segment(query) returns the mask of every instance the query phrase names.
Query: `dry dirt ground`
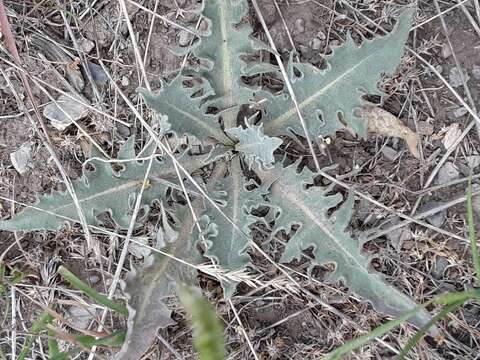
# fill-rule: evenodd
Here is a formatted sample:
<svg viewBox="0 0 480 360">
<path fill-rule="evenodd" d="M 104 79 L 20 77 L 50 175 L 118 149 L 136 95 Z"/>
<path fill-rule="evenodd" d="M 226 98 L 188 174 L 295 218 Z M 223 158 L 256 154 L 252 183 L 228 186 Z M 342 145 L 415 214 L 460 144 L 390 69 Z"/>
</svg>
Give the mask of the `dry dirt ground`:
<svg viewBox="0 0 480 360">
<path fill-rule="evenodd" d="M 323 165 L 339 164 L 332 173 L 356 189 L 399 212 L 412 216 L 431 211 L 425 220 L 437 229 L 455 234 L 457 238 L 410 224 L 392 230 L 401 220 L 365 201 L 357 201 L 351 227 L 353 234 L 366 233 L 371 239 L 366 248 L 377 256 L 373 264 L 389 281 L 421 303 L 444 291 L 463 290 L 474 286 L 474 272 L 467 237 L 465 197 L 467 176 L 480 172 L 480 127 L 453 93 L 452 89 L 474 111 L 480 104 L 480 8 L 477 1 L 438 0 L 438 10 L 435 1 L 418 1 L 418 10 L 408 46 L 433 67 L 408 52 L 396 76 L 381 81 L 387 96 L 375 100 L 421 136 L 421 159 L 413 158 L 402 141 L 392 138 L 371 137 L 365 141 L 340 132 L 327 148 L 327 154 L 319 159 Z M 96 110 L 60 131 L 47 121 L 47 129 L 54 149 L 68 176 L 73 179 L 81 176 L 82 164 L 90 153 L 88 134 L 112 157 L 130 135 L 144 136 L 139 124 L 99 65 L 103 61 L 114 80 L 140 111 L 146 111 L 136 91 L 141 76 L 128 30 L 117 1 L 4 1 L 23 65 L 31 77 L 40 80 L 49 94 L 56 99 L 61 95 L 57 90 L 70 91 L 72 87 Z M 342 284 L 328 285 L 321 282 L 329 267 L 314 270 L 312 278 L 297 276 L 297 281 L 344 316 L 339 317 L 309 298 L 273 289 L 256 290 L 241 285 L 232 301 L 241 319 L 239 324 L 215 279 L 201 276 L 202 287 L 223 320 L 228 338 L 229 359 L 254 359 L 241 330 L 243 326 L 259 359 L 317 359 L 341 344 L 374 328 L 386 320 L 367 303 L 349 294 Z M 5 264 L 7 276 L 17 269 L 25 274 L 24 279 L 0 297 L 0 349 L 7 358 L 19 353 L 28 330 L 41 311 L 39 304 L 48 304 L 79 326 L 97 328 L 101 310 L 59 278 L 55 271 L 61 263 L 101 292 L 106 292 L 115 271 L 122 244 L 117 237 L 96 236 L 102 252 L 102 272 L 96 258 L 84 252 L 84 236 L 79 226 L 57 232 L 14 233 L 0 232 L 0 260 Z M 382 29 L 391 30 L 399 13 L 409 1 L 276 0 L 281 16 L 273 0 L 261 0 L 260 4 L 277 47 L 286 60 L 294 47 L 301 60 L 322 67 L 325 54 L 344 41 L 347 31 L 357 40 L 382 35 Z M 0 217 L 6 219 L 22 208 L 21 203 L 34 203 L 36 194 L 63 188 L 62 179 L 44 144 L 14 98 L 13 87 L 27 109 L 31 108 L 18 74 L 6 52 L 0 52 Z M 198 17 L 190 10 L 198 6 L 194 0 L 143 0 L 140 8 L 132 1 L 126 2 L 149 80 L 154 90 L 181 70 L 184 58 L 174 55 L 167 49 L 189 43 L 188 35 L 151 14 L 157 13 L 179 24 L 194 24 Z M 427 337 L 411 353 L 411 359 L 480 359 L 480 305 L 471 303 L 450 315 L 440 324 L 446 338 L 439 342 Z M 180 305 L 173 298 L 171 304 L 177 324 L 161 331 L 146 357 L 154 359 L 195 358 L 189 329 Z M 351 359 L 392 359 L 413 334 L 415 329 L 404 325 L 355 352 Z M 31 149 L 21 175 L 13 165 L 11 155 L 23 147 Z M 45 336 L 36 339 L 28 358 L 45 358 Z M 259 235 L 258 242 L 266 252 L 276 257 L 279 245 Z M 33 86 L 34 95 L 42 110 L 53 100 L 37 86 Z M 270 277 L 279 276 L 253 252 L 256 269 Z M 122 329 L 126 324 L 107 318 L 105 325 L 107 331 Z M 265 39 L 253 11 L 250 18 L 258 38 Z M 311 158 L 300 150 L 292 150 L 290 156 L 311 163 Z M 293 263 L 290 267 L 304 275 L 309 263 Z M 79 304 L 88 304 L 94 316 L 86 317 Z M 119 288 L 114 297 L 121 302 L 124 296 Z M 137 254 L 129 254 L 129 260 L 138 261 Z M 114 118 L 131 125 L 127 127 Z"/>
</svg>

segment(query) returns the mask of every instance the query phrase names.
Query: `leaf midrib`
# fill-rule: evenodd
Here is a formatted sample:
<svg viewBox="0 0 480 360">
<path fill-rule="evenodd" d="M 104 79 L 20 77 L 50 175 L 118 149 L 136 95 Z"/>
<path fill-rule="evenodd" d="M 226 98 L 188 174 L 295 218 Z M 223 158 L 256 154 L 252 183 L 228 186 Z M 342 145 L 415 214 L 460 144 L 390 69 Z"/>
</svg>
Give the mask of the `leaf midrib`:
<svg viewBox="0 0 480 360">
<path fill-rule="evenodd" d="M 354 71 L 366 61 L 376 54 L 379 50 L 372 52 L 358 63 L 340 76 L 336 78 L 332 81 L 328 83 L 317 92 L 301 101 L 298 105 L 300 110 L 302 110 L 309 105 L 319 97 L 344 78 L 349 75 Z M 290 118 L 296 114 L 296 109 L 294 106 L 293 101 L 291 104 L 292 106 L 285 112 L 276 118 L 267 122 L 265 125 L 266 129 L 270 130 L 273 128 L 284 127 L 284 123 L 288 121 Z"/>
<path fill-rule="evenodd" d="M 277 182 L 272 185 L 272 191 L 279 193 L 293 204 L 311 220 L 314 224 L 318 226 L 323 233 L 332 240 L 339 249 L 349 258 L 356 264 L 361 271 L 367 275 L 371 275 L 367 270 L 365 266 L 354 256 L 348 251 L 326 225 L 316 217 L 314 213 L 296 196 L 297 192 L 288 192 L 284 191 L 280 183 Z M 301 231 L 302 227 L 298 230 Z M 285 189 L 289 189 L 286 186 Z"/>
</svg>

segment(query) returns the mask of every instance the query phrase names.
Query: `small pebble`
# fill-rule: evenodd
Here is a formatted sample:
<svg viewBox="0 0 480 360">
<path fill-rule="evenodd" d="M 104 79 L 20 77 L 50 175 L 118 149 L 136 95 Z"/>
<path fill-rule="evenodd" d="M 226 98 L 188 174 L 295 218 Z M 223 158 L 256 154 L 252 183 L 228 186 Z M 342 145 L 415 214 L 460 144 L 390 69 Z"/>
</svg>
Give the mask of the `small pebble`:
<svg viewBox="0 0 480 360">
<path fill-rule="evenodd" d="M 91 284 L 95 284 L 99 282 L 100 281 L 100 277 L 97 275 L 90 275 L 89 277 L 89 281 Z"/>
<path fill-rule="evenodd" d="M 95 83 L 99 85 L 103 85 L 107 84 L 109 80 L 108 77 L 101 66 L 92 62 L 88 61 L 87 63 L 93 79 Z"/>
<path fill-rule="evenodd" d="M 295 21 L 295 32 L 298 33 L 303 33 L 305 30 L 305 20 L 301 18 L 300 18 Z"/>
<path fill-rule="evenodd" d="M 78 42 L 78 43 L 80 50 L 87 54 L 91 52 L 95 46 L 95 44 L 94 42 L 90 40 L 85 38 L 81 38 Z"/>
<path fill-rule="evenodd" d="M 28 165 L 31 159 L 31 146 L 29 142 L 22 144 L 20 148 L 14 152 L 10 153 L 10 157 L 12 164 L 15 169 L 20 174 L 24 174 L 28 169 Z"/>
<path fill-rule="evenodd" d="M 458 123 L 452 123 L 448 128 L 442 141 L 442 143 L 447 150 L 451 148 L 462 134 L 462 130 L 460 128 Z"/>
<path fill-rule="evenodd" d="M 388 146 L 384 146 L 381 151 L 384 158 L 389 161 L 394 161 L 399 157 L 400 153 L 394 149 Z"/>
<path fill-rule="evenodd" d="M 456 109 L 453 112 L 453 114 L 455 118 L 459 118 L 467 114 L 468 112 L 467 108 L 461 107 Z"/>
<path fill-rule="evenodd" d="M 456 88 L 463 85 L 461 73 L 460 69 L 457 67 L 452 67 L 450 71 L 449 78 L 449 82 L 452 87 Z M 469 81 L 469 76 L 464 71 L 463 78 L 464 79 L 466 83 L 467 82 Z"/>
<path fill-rule="evenodd" d="M 179 34 L 179 44 L 181 47 L 185 47 L 190 45 L 190 43 L 193 38 L 193 34 L 184 30 L 181 30 Z"/>
<path fill-rule="evenodd" d="M 455 179 L 459 178 L 459 174 L 460 174 L 458 170 L 452 162 L 446 162 L 439 171 L 437 175 L 436 181 L 435 181 L 437 185 L 448 183 Z"/>
<path fill-rule="evenodd" d="M 472 73 L 473 77 L 477 80 L 480 80 L 480 65 L 473 65 Z"/>
<path fill-rule="evenodd" d="M 321 46 L 322 46 L 322 42 L 321 40 L 317 38 L 313 38 L 310 42 L 310 47 L 314 50 L 320 50 Z"/>
<path fill-rule="evenodd" d="M 76 329 L 86 329 L 92 319 L 92 314 L 83 307 L 77 306 L 71 306 L 68 311 L 68 319 Z"/>
<path fill-rule="evenodd" d="M 323 31 L 319 31 L 316 36 L 318 39 L 322 40 L 326 40 L 326 36 L 324 32 Z"/>
<path fill-rule="evenodd" d="M 441 227 L 445 221 L 446 219 L 446 212 L 445 210 L 436 213 L 432 215 L 425 218 L 426 221 L 430 224 L 437 227 Z M 444 204 L 441 202 L 435 201 L 431 200 L 433 201 L 429 201 L 422 206 L 420 208 L 418 212 L 422 213 L 431 210 L 440 206 Z"/>
<path fill-rule="evenodd" d="M 442 256 L 437 256 L 435 260 L 435 265 L 432 274 L 433 277 L 438 280 L 443 278 L 444 274 L 445 271 L 449 264 L 448 259 Z"/>
<path fill-rule="evenodd" d="M 90 110 L 86 106 L 81 103 L 74 100 L 62 94 L 56 101 L 56 103 L 49 103 L 44 109 L 43 113 L 46 118 L 49 119 L 52 126 L 61 131 L 62 131 L 72 123 L 72 120 L 77 121 L 85 117 L 89 114 Z M 81 100 L 82 102 L 85 100 Z"/>
<path fill-rule="evenodd" d="M 130 85 L 130 80 L 127 76 L 123 75 L 121 81 L 121 85 L 124 87 L 126 87 Z"/>
</svg>

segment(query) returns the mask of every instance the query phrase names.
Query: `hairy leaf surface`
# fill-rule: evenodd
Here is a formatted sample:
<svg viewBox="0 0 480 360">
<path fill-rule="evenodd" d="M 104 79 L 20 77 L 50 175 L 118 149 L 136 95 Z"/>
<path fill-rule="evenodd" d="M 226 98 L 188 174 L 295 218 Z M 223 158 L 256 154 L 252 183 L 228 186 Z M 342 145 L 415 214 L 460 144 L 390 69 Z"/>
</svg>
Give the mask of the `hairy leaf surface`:
<svg viewBox="0 0 480 360">
<path fill-rule="evenodd" d="M 313 184 L 313 174 L 306 168 L 300 175 L 295 171 L 296 164 L 284 168 L 277 166 L 274 171 L 261 173 L 262 181 L 271 184 L 269 195 L 271 205 L 276 211 L 276 231 L 283 230 L 290 232 L 293 224 L 300 226 L 287 244 L 282 258 L 282 262 L 289 262 L 295 258 L 299 258 L 305 249 L 314 246 L 314 256 L 313 265 L 320 265 L 328 263 L 334 263 L 336 267 L 328 280 L 333 281 L 342 280 L 348 285 L 351 291 L 371 301 L 376 309 L 391 316 L 396 316 L 414 308 L 416 304 L 410 299 L 392 286 L 386 283 L 380 274 L 373 271 L 370 265 L 370 260 L 366 254 L 362 252 L 360 243 L 352 238 L 346 229 L 351 217 L 353 200 L 351 196 L 341 205 L 343 197 L 339 193 L 332 195 L 327 195 L 331 189 L 311 186 L 306 186 Z M 426 324 L 430 319 L 427 312 L 423 311 L 410 321 L 420 327 Z M 328 211 L 339 207 L 329 216 Z"/>
<path fill-rule="evenodd" d="M 195 55 L 200 59 L 204 69 L 199 74 L 210 82 L 215 92 L 215 96 L 210 99 L 209 105 L 217 107 L 221 111 L 226 129 L 236 126 L 236 118 L 239 106 L 248 103 L 253 95 L 252 91 L 242 83 L 241 76 L 246 75 L 246 65 L 240 57 L 253 53 L 256 49 L 254 40 L 250 36 L 253 30 L 248 24 L 240 24 L 244 16 L 248 14 L 248 0 L 207 0 L 203 15 L 211 20 L 212 26 L 211 36 L 202 38 L 201 44 L 194 51 Z"/>
<path fill-rule="evenodd" d="M 148 161 L 135 161 L 134 140 L 132 136 L 119 152 L 118 160 L 133 160 L 126 162 L 122 162 L 124 169 L 117 172 L 113 170 L 111 164 L 98 157 L 88 162 L 94 166 L 95 171 L 84 171 L 84 176 L 72 183 L 88 225 L 94 225 L 98 223 L 97 216 L 105 212 L 110 212 L 113 219 L 120 227 L 127 228 L 130 222 L 136 195 L 141 188 L 148 165 Z M 9 230 L 56 230 L 69 221 L 78 222 L 79 218 L 71 196 L 68 192 L 53 192 L 55 193 L 40 196 L 37 204 L 27 208 L 9 220 L 0 222 L 0 229 Z M 142 204 L 148 211 L 148 205 L 154 200 L 164 198 L 168 189 L 172 188 L 181 189 L 173 164 L 169 157 L 156 157 L 152 166 L 149 178 L 149 186 L 145 189 L 142 199 Z M 190 157 L 186 152 L 178 159 L 187 170 L 192 171 L 206 164 L 202 163 L 207 156 Z"/>
<path fill-rule="evenodd" d="M 204 237 L 207 242 L 207 250 L 205 255 L 213 259 L 215 263 L 219 265 L 224 269 L 230 271 L 243 270 L 250 263 L 250 259 L 246 251 L 249 245 L 249 236 L 250 232 L 248 228 L 256 219 L 249 215 L 247 207 L 257 200 L 257 205 L 261 198 L 256 199 L 256 196 L 260 196 L 259 192 L 245 190 L 246 181 L 242 171 L 239 157 L 237 156 L 232 161 L 229 171 L 224 170 L 222 175 L 216 182 L 212 184 L 212 188 L 218 198 L 217 201 L 220 208 L 223 212 L 236 226 L 236 227 L 223 216 L 210 204 L 206 204 L 207 209 L 205 214 L 210 222 L 207 236 Z M 224 290 L 225 296 L 231 296 L 235 290 L 236 284 L 228 283 L 222 283 Z M 242 230 L 243 234 L 238 230 Z"/>
<path fill-rule="evenodd" d="M 238 143 L 235 146 L 235 150 L 243 154 L 250 167 L 251 167 L 254 161 L 261 165 L 268 167 L 273 164 L 275 160 L 273 153 L 282 143 L 281 139 L 264 135 L 262 124 L 258 126 L 254 125 L 250 125 L 247 121 L 247 126 L 245 129 L 241 127 L 231 128 L 227 130 L 227 133 L 237 139 L 238 139 Z"/>
<path fill-rule="evenodd" d="M 181 136 L 185 134 L 190 134 L 196 137 L 200 141 L 204 141 L 208 138 L 212 138 L 226 145 L 232 144 L 232 142 L 225 134 L 222 130 L 218 120 L 218 116 L 211 114 L 207 114 L 207 104 L 206 99 L 213 94 L 210 84 L 205 80 L 199 86 L 186 87 L 182 82 L 188 78 L 179 75 L 170 83 L 164 85 L 157 95 L 143 89 L 139 90 L 148 106 L 154 110 L 160 115 L 168 115 L 168 120 L 171 126 L 170 130 Z M 200 90 L 202 95 L 197 95 Z"/>
<path fill-rule="evenodd" d="M 164 255 L 153 253 L 148 257 L 140 268 L 132 270 L 127 276 L 125 290 L 128 299 L 127 304 L 129 314 L 126 339 L 115 359 L 122 360 L 139 360 L 151 344 L 158 329 L 174 324 L 171 318 L 171 312 L 165 304 L 166 298 L 175 294 L 179 285 L 189 285 L 193 286 L 196 282 L 196 271 L 192 268 Z M 182 208 L 181 225 L 177 237 L 169 239 L 160 250 L 178 259 L 191 263 L 195 263 L 195 242 L 192 235 L 194 223 L 193 218 L 188 210 Z M 162 221 L 168 221 L 165 217 Z"/>
<path fill-rule="evenodd" d="M 372 40 L 364 40 L 361 46 L 357 46 L 349 35 L 344 45 L 333 50 L 332 54 L 327 57 L 328 67 L 324 70 L 318 70 L 313 65 L 305 63 L 296 63 L 291 65 L 301 74 L 298 78 L 292 68 L 290 73 L 293 90 L 297 98 L 299 108 L 305 120 L 308 133 L 312 138 L 329 135 L 346 126 L 365 138 L 367 126 L 354 112 L 365 104 L 361 97 L 365 94 L 380 94 L 377 83 L 383 73 L 392 74 L 400 62 L 404 47 L 411 25 L 412 11 L 408 10 L 400 17 L 394 30 L 386 36 Z M 286 90 L 282 94 L 271 99 L 274 105 L 269 106 L 264 117 L 265 133 L 272 136 L 289 135 L 292 130 L 299 135 L 305 135 L 294 105 Z M 339 114 L 343 117 L 344 125 L 339 119 Z"/>
</svg>

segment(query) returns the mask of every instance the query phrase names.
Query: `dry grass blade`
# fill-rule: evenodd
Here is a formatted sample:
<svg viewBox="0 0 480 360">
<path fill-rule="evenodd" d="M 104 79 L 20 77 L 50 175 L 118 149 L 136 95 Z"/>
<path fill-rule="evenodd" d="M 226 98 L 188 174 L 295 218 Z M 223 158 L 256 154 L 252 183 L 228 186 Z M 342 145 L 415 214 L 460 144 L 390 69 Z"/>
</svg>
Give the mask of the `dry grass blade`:
<svg viewBox="0 0 480 360">
<path fill-rule="evenodd" d="M 298 102 L 289 77 L 279 53 L 277 49 L 261 11 L 256 0 L 252 0 L 252 3 L 255 9 L 255 11 L 261 23 L 263 29 L 267 37 L 270 46 L 276 59 L 278 65 L 280 69 L 282 76 L 291 98 L 291 100 L 294 104 L 295 108 L 298 118 L 301 123 L 308 146 L 317 170 L 320 170 L 321 168 L 317 158 L 313 144 L 306 126 L 305 120 L 299 107 Z M 324 139 L 319 139 L 322 141 Z"/>
</svg>

